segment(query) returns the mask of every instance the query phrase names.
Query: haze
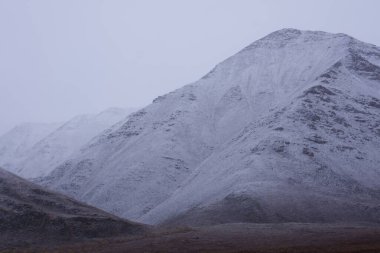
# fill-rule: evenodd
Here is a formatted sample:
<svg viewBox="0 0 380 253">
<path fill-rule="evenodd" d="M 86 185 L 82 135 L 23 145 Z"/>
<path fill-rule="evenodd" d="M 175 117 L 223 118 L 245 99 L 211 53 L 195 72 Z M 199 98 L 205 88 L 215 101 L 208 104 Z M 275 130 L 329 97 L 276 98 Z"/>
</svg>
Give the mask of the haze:
<svg viewBox="0 0 380 253">
<path fill-rule="evenodd" d="M 375 0 L 339 1 L 323 1 L 287 0 L 270 1 L 236 0 L 232 1 L 210 0 L 177 1 L 173 0 L 148 1 L 96 0 L 68 0 L 54 1 L 0 0 L 0 134 L 21 122 L 43 122 L 64 121 L 77 114 L 98 112 L 109 107 L 138 107 L 148 104 L 156 97 L 198 79 L 219 62 L 235 53 L 252 42 L 276 30 L 286 27 L 308 30 L 317 30 L 346 33 L 364 41 L 380 46 L 380 34 L 377 27 L 380 22 L 380 2 Z"/>
</svg>

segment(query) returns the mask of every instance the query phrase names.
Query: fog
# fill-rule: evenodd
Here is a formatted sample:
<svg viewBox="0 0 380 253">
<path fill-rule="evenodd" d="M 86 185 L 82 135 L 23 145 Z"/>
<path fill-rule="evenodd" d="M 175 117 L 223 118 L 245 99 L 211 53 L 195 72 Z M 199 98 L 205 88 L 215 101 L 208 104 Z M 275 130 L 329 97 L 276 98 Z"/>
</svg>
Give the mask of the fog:
<svg viewBox="0 0 380 253">
<path fill-rule="evenodd" d="M 77 114 L 98 112 L 109 107 L 140 107 L 148 104 L 157 96 L 197 80 L 219 62 L 235 53 L 252 42 L 276 30 L 287 27 L 309 30 L 318 30 L 347 33 L 359 39 L 380 46 L 380 33 L 378 27 L 380 23 L 380 1 L 372 0 L 349 1 L 345 0 L 306 1 L 302 0 L 255 1 L 251 0 L 194 0 L 190 1 L 166 0 L 129 0 L 55 0 L 0 0 L 0 134 L 21 122 L 43 122 L 64 121 Z"/>
</svg>

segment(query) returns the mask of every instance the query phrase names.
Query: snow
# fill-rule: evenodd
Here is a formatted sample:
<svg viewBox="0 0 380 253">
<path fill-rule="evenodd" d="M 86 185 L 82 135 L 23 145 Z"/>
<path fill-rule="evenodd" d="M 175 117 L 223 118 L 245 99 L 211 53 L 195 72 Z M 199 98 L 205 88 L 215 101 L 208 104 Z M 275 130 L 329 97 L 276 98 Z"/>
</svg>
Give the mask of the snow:
<svg viewBox="0 0 380 253">
<path fill-rule="evenodd" d="M 44 185 L 71 195 L 81 200 L 126 218 L 154 224 L 207 210 L 218 212 L 243 196 L 252 200 L 262 207 L 260 216 L 268 222 L 278 219 L 275 213 L 282 213 L 284 221 L 317 220 L 380 220 L 375 203 L 379 203 L 380 177 L 378 152 L 380 148 L 379 76 L 380 48 L 358 41 L 346 35 L 283 29 L 255 42 L 218 65 L 207 75 L 198 81 L 158 98 L 149 106 L 129 116 L 127 120 L 112 127 L 93 139 L 86 145 L 39 182 Z"/>
<path fill-rule="evenodd" d="M 0 165 L 4 167 L 10 168 L 14 167 L 13 163 L 28 150 L 40 140 L 48 135 L 56 129 L 61 123 L 24 123 L 15 127 L 1 136 L 0 139 Z"/>
<path fill-rule="evenodd" d="M 33 135 L 33 142 L 29 145 L 22 145 L 23 149 L 17 153 L 10 151 L 15 156 L 8 159 L 9 164 L 4 163 L 4 167 L 20 176 L 27 178 L 33 178 L 47 175 L 52 170 L 67 159 L 95 136 L 119 121 L 123 119 L 135 109 L 130 109 L 110 108 L 98 114 L 93 115 L 89 114 L 85 115 L 79 115 L 60 125 L 54 124 L 49 132 L 42 128 L 40 135 Z M 20 142 L 26 138 L 23 136 L 10 133 L 2 138 L 11 139 Z M 5 141 L 0 141 L 0 145 L 11 146 Z"/>
</svg>

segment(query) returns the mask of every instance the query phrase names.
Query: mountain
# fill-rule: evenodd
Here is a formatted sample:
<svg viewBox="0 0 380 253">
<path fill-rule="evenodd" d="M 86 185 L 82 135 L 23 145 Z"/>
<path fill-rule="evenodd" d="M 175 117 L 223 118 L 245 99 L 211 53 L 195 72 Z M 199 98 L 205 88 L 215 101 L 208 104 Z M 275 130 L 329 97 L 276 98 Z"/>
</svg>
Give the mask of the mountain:
<svg viewBox="0 0 380 253">
<path fill-rule="evenodd" d="M 114 235 L 125 234 L 129 235 L 143 233 L 146 229 L 144 226 L 118 218 L 103 211 L 79 202 L 60 194 L 48 191 L 17 176 L 0 168 L 0 250 L 6 248 L 17 246 L 24 246 L 38 244 L 48 244 L 50 243 L 54 245 L 58 242 L 81 240 L 88 238 L 113 236 Z"/>
<path fill-rule="evenodd" d="M 40 140 L 48 135 L 56 129 L 61 123 L 52 123 L 48 124 L 40 123 L 24 123 L 15 127 L 9 131 L 0 136 L 0 165 L 6 167 L 13 167 L 12 163 L 25 153 L 29 149 L 34 145 Z"/>
<path fill-rule="evenodd" d="M 124 118 L 134 110 L 132 109 L 110 108 L 98 114 L 92 115 L 93 114 L 80 115 L 73 118 L 57 128 L 48 135 L 41 139 L 30 148 L 23 150 L 23 154 L 20 153 L 19 157 L 13 160 L 12 165 L 6 168 L 24 178 L 32 178 L 46 175 L 58 165 L 70 157 L 70 155 L 76 152 L 85 144 L 95 136 L 99 134 L 103 131 Z"/>
<path fill-rule="evenodd" d="M 68 160 L 60 165 L 39 183 L 121 216 L 151 224 L 164 223 L 199 225 L 232 222 L 275 222 L 380 221 L 380 157 L 380 48 L 359 41 L 347 35 L 289 29 L 283 29 L 260 39 L 218 65 L 202 79 L 154 100 L 152 104 L 129 116 L 125 122 L 111 128 L 99 135 Z"/>
</svg>

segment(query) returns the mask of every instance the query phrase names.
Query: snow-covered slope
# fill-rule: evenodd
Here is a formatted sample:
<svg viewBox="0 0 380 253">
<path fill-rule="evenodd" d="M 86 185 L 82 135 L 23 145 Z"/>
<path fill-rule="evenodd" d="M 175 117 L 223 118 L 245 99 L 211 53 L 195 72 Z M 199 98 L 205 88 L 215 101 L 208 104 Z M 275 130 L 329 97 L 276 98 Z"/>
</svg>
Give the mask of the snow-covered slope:
<svg viewBox="0 0 380 253">
<path fill-rule="evenodd" d="M 273 33 L 254 43 L 215 67 L 212 71 L 200 80 L 154 100 L 152 104 L 128 117 L 127 121 L 104 132 L 40 182 L 45 185 L 122 216 L 150 223 L 159 223 L 164 221 L 202 224 L 232 221 L 273 221 L 380 220 L 379 206 L 380 196 L 380 159 L 378 155 L 380 148 L 380 48 L 358 41 L 346 35 L 285 29 Z"/>
<path fill-rule="evenodd" d="M 27 150 L 24 153 L 20 158 L 14 161 L 14 169 L 10 168 L 11 171 L 25 178 L 32 178 L 46 175 L 53 169 L 68 158 L 72 154 L 76 152 L 85 144 L 95 136 L 119 121 L 123 119 L 134 110 L 130 109 L 110 108 L 98 114 L 94 115 L 89 114 L 77 116 L 66 122 L 44 138 L 40 139 L 37 143 Z"/>
<path fill-rule="evenodd" d="M 61 123 L 52 123 L 48 124 L 40 123 L 25 123 L 17 126 L 12 129 L 4 134 L 0 138 L 0 165 L 7 168 L 14 168 L 14 162 L 19 159 L 28 150 L 40 140 L 48 135 L 58 127 Z"/>
</svg>

